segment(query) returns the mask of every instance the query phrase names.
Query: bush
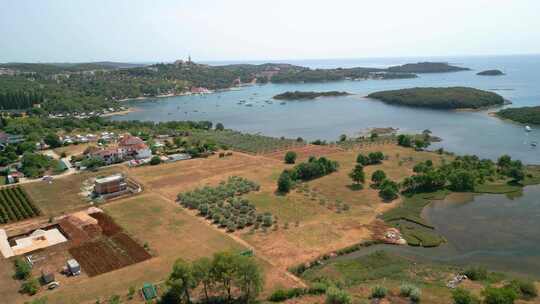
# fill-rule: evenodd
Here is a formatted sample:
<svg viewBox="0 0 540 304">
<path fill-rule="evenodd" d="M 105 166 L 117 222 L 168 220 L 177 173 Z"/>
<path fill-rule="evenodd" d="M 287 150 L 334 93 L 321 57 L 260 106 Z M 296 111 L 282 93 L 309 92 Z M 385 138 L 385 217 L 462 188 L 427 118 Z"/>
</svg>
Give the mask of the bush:
<svg viewBox="0 0 540 304">
<path fill-rule="evenodd" d="M 342 290 L 335 287 L 330 287 L 326 292 L 326 297 L 325 304 L 350 304 L 352 301 L 351 297 L 347 292 Z"/>
<path fill-rule="evenodd" d="M 357 159 L 356 157 L 356 162 L 362 165 L 362 166 L 366 166 L 370 164 L 370 161 L 368 157 L 362 154 L 358 154 Z"/>
<path fill-rule="evenodd" d="M 294 164 L 296 160 L 297 156 L 297 153 L 293 151 L 289 151 L 285 154 L 284 159 L 285 163 L 288 164 Z"/>
<path fill-rule="evenodd" d="M 513 280 L 506 285 L 505 286 L 506 288 L 510 288 L 512 289 L 523 298 L 528 299 L 534 298 L 537 297 L 538 293 L 537 289 L 533 282 L 529 281 L 517 280 Z"/>
<path fill-rule="evenodd" d="M 289 289 L 279 289 L 273 292 L 268 299 L 269 301 L 274 302 L 280 302 L 293 298 L 301 296 L 305 294 L 305 290 L 301 288 L 293 288 Z"/>
<path fill-rule="evenodd" d="M 402 284 L 400 287 L 400 295 L 404 297 L 409 297 L 413 289 L 414 290 L 416 287 L 414 285 L 408 284 Z"/>
<path fill-rule="evenodd" d="M 486 268 L 479 266 L 477 267 L 470 267 L 465 270 L 464 273 L 470 280 L 476 281 L 480 281 L 485 280 L 488 278 L 488 273 Z"/>
<path fill-rule="evenodd" d="M 27 262 L 26 261 L 21 259 L 22 258 L 18 258 L 14 261 L 15 269 L 15 278 L 19 280 L 24 280 L 29 278 L 31 273 L 31 265 Z"/>
<path fill-rule="evenodd" d="M 452 291 L 452 296 L 454 304 L 479 304 L 480 300 L 474 295 L 469 292 L 469 291 L 462 288 L 458 288 Z"/>
<path fill-rule="evenodd" d="M 292 181 L 288 172 L 289 171 L 283 171 L 279 177 L 278 180 L 278 192 L 283 193 L 285 193 L 284 194 L 289 192 L 292 186 Z"/>
<path fill-rule="evenodd" d="M 382 152 L 378 151 L 376 152 L 372 152 L 368 154 L 368 159 L 369 157 L 370 164 L 377 164 L 381 163 L 384 158 L 384 154 Z"/>
<path fill-rule="evenodd" d="M 21 285 L 21 289 L 20 292 L 26 294 L 31 295 L 35 295 L 38 291 L 39 287 L 39 283 L 37 279 L 33 278 L 30 278 Z"/>
<path fill-rule="evenodd" d="M 420 289 L 416 288 L 413 288 L 415 289 L 411 290 L 409 297 L 412 302 L 415 303 L 419 303 L 421 299 L 421 293 Z"/>
<path fill-rule="evenodd" d="M 381 286 L 376 286 L 372 288 L 371 295 L 372 298 L 379 298 L 377 299 L 385 298 L 388 292 L 388 291 L 385 287 Z"/>
<path fill-rule="evenodd" d="M 484 304 L 513 304 L 515 300 L 516 300 L 518 296 L 516 292 L 511 288 L 500 288 L 486 287 L 482 293 L 484 296 Z"/>
<path fill-rule="evenodd" d="M 158 156 L 153 156 L 150 161 L 150 165 L 157 165 L 161 163 L 161 158 Z"/>
</svg>

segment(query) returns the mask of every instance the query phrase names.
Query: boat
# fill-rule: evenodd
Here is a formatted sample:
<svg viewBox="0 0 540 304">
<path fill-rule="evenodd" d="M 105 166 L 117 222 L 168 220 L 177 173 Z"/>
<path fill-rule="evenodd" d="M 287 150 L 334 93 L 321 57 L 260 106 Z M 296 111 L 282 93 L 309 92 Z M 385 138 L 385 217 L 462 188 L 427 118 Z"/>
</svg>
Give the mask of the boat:
<svg viewBox="0 0 540 304">
<path fill-rule="evenodd" d="M 532 130 L 530 126 L 526 125 L 525 127 L 525 131 L 527 132 L 531 132 Z"/>
<path fill-rule="evenodd" d="M 281 104 L 279 105 L 285 105 L 287 103 L 284 101 L 279 103 Z"/>
<path fill-rule="evenodd" d="M 536 147 L 537 146 L 537 142 L 532 142 L 530 144 L 532 147 Z"/>
</svg>

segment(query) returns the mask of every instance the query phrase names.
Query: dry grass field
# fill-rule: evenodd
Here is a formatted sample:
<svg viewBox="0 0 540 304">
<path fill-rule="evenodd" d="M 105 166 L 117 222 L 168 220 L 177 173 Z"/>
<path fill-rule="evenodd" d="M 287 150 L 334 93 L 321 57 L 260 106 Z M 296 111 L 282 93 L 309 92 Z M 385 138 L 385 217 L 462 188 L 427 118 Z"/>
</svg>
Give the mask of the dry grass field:
<svg viewBox="0 0 540 304">
<path fill-rule="evenodd" d="M 308 261 L 319 255 L 360 242 L 371 237 L 371 224 L 381 212 L 398 204 L 399 199 L 390 204 L 382 202 L 376 190 L 370 188 L 368 182 L 374 170 L 383 169 L 392 180 L 400 180 L 412 173 L 412 168 L 416 163 L 429 159 L 438 162 L 442 157 L 433 153 L 418 152 L 393 145 L 373 145 L 360 150 L 330 151 L 327 157 L 340 163 L 340 170 L 330 175 L 305 183 L 286 196 L 276 195 L 276 180 L 283 169 L 293 167 L 283 163 L 281 155 L 257 156 L 234 152 L 232 156 L 221 158 L 214 156 L 204 159 L 196 159 L 165 164 L 135 168 L 116 166 L 94 173 L 77 174 L 64 179 L 57 179 L 51 184 L 40 182 L 24 186 L 42 211 L 48 216 L 88 206 L 79 194 L 81 183 L 90 177 L 118 172 L 124 172 L 143 185 L 144 194 L 111 202 L 100 206 L 133 238 L 141 244 L 147 243 L 154 257 L 146 261 L 94 277 L 81 280 L 53 291 L 44 292 L 52 303 L 93 303 L 97 298 L 115 294 L 126 296 L 129 286 L 139 286 L 144 282 L 158 282 L 165 279 L 175 259 L 180 258 L 191 260 L 223 250 L 240 250 L 250 247 L 255 249 L 256 256 L 266 270 L 266 292 L 270 292 L 277 287 L 290 287 L 300 284 L 286 272 L 287 267 Z M 230 235 L 220 230 L 179 206 L 175 201 L 177 194 L 204 185 L 215 185 L 233 175 L 241 176 L 257 182 L 261 185 L 261 191 L 246 195 L 257 207 L 258 211 L 269 211 L 278 218 L 277 229 L 251 233 L 248 228 Z M 382 151 L 389 158 L 379 165 L 365 167 L 367 185 L 361 190 L 352 189 L 348 173 L 355 164 L 356 156 L 359 152 L 368 153 L 372 151 Z M 347 211 L 337 210 L 345 204 L 349 207 Z M 298 161 L 304 160 L 310 156 L 306 152 Z"/>
<path fill-rule="evenodd" d="M 79 173 L 64 177 L 54 179 L 51 183 L 40 181 L 24 184 L 22 186 L 30 196 L 35 203 L 45 216 L 55 216 L 70 211 L 89 206 L 88 202 L 80 195 L 82 183 L 86 180 L 93 177 L 108 175 L 125 171 L 126 169 L 124 166 L 119 165 L 102 169 L 96 172 L 87 172 Z"/>
</svg>

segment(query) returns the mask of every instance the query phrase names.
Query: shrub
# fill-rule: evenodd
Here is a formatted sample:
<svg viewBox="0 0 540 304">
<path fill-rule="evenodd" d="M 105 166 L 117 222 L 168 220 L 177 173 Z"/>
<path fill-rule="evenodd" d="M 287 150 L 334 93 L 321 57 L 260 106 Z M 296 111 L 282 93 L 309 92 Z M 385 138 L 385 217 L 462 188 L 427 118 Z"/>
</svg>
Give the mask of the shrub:
<svg viewBox="0 0 540 304">
<path fill-rule="evenodd" d="M 386 175 L 384 171 L 380 170 L 376 170 L 376 171 L 372 173 L 371 180 L 377 187 L 386 179 Z"/>
<path fill-rule="evenodd" d="M 283 171 L 279 177 L 278 180 L 278 192 L 283 193 L 285 193 L 284 194 L 289 192 L 292 186 L 292 181 L 290 177 L 290 175 L 288 171 Z"/>
<path fill-rule="evenodd" d="M 268 299 L 269 301 L 274 302 L 280 302 L 293 298 L 301 296 L 305 294 L 305 290 L 301 288 L 293 288 L 289 289 L 279 289 L 273 292 Z"/>
<path fill-rule="evenodd" d="M 385 287 L 376 285 L 378 286 L 373 287 L 371 293 L 371 297 L 374 298 L 379 298 L 377 299 L 385 298 L 388 292 L 388 291 Z"/>
<path fill-rule="evenodd" d="M 458 288 L 452 291 L 452 296 L 454 304 L 479 304 L 480 300 L 474 295 L 469 292 L 469 291 L 462 288 Z"/>
<path fill-rule="evenodd" d="M 528 299 L 537 297 L 538 293 L 537 289 L 533 282 L 529 281 L 519 280 L 515 279 L 517 280 L 513 280 L 504 286 L 507 288 L 511 288 L 518 294 L 523 298 Z"/>
<path fill-rule="evenodd" d="M 21 285 L 21 289 L 20 292 L 26 294 L 31 295 L 35 295 L 38 291 L 39 287 L 39 283 L 37 279 L 33 278 L 30 278 Z"/>
<path fill-rule="evenodd" d="M 413 289 L 417 288 L 413 285 L 405 283 L 400 286 L 400 295 L 404 297 L 409 297 Z"/>
<path fill-rule="evenodd" d="M 368 159 L 369 157 L 370 164 L 377 164 L 381 163 L 384 158 L 384 154 L 382 152 L 378 151 L 376 152 L 372 152 L 368 154 Z"/>
<path fill-rule="evenodd" d="M 347 292 L 342 290 L 335 287 L 330 287 L 326 292 L 326 297 L 325 304 L 350 304 L 352 301 L 351 297 Z"/>
<path fill-rule="evenodd" d="M 24 280 L 29 278 L 31 273 L 31 265 L 27 262 L 26 261 L 21 259 L 22 258 L 18 258 L 14 261 L 15 269 L 15 278 L 19 279 L 20 280 Z"/>
<path fill-rule="evenodd" d="M 370 164 L 370 161 L 368 157 L 362 154 L 358 154 L 357 159 L 356 157 L 356 162 L 362 165 L 362 166 L 366 166 Z"/>
<path fill-rule="evenodd" d="M 486 287 L 482 293 L 484 296 L 484 304 L 513 304 L 515 300 L 516 300 L 518 296 L 516 292 L 511 288 L 500 288 Z"/>
<path fill-rule="evenodd" d="M 419 303 L 421 299 L 421 293 L 420 289 L 416 288 L 413 288 L 415 289 L 411 290 L 409 297 L 412 302 L 415 303 Z"/>
<path fill-rule="evenodd" d="M 297 156 L 297 153 L 293 151 L 289 151 L 285 154 L 284 159 L 285 163 L 288 164 L 294 164 L 296 160 Z"/>
<path fill-rule="evenodd" d="M 488 277 L 488 273 L 486 269 L 483 267 L 479 266 L 477 267 L 470 267 L 465 270 L 464 273 L 470 280 L 477 281 L 486 280 Z"/>
</svg>

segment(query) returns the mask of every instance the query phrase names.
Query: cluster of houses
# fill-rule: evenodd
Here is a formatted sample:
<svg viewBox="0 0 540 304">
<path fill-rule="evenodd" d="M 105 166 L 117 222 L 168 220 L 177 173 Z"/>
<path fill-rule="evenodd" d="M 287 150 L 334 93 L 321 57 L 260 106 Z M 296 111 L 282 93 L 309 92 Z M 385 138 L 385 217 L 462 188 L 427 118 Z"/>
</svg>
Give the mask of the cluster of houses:
<svg viewBox="0 0 540 304">
<path fill-rule="evenodd" d="M 128 160 L 137 160 L 148 159 L 152 157 L 152 151 L 144 141 L 138 137 L 127 134 L 118 139 L 117 145 L 115 145 L 101 149 L 97 149 L 89 153 L 90 157 L 101 159 L 106 165 Z"/>
</svg>

